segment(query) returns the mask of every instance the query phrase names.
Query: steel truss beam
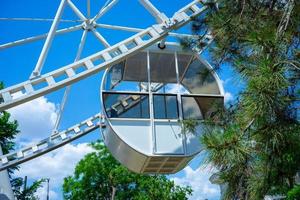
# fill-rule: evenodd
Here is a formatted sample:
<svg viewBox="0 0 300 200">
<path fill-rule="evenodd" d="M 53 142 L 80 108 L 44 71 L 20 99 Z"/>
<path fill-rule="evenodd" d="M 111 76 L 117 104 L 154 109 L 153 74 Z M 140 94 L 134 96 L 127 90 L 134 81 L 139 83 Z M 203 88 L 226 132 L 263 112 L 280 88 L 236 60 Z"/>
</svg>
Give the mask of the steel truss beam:
<svg viewBox="0 0 300 200">
<path fill-rule="evenodd" d="M 101 118 L 100 114 L 98 114 L 85 120 L 69 128 L 51 136 L 37 143 L 19 150 L 5 155 L 0 156 L 0 171 L 8 168 L 25 162 L 42 155 L 58 148 L 97 129 L 101 126 Z"/>
<path fill-rule="evenodd" d="M 45 34 L 44 34 L 27 38 L 11 42 L 5 44 L 1 44 L 0 46 L 0 50 L 1 50 L 12 47 L 19 45 L 20 45 L 36 41 L 43 39 L 45 39 L 48 35 L 48 33 L 47 33 Z M 62 29 L 56 31 L 55 34 L 57 35 L 65 33 L 71 32 L 82 29 L 83 25 L 81 24 L 79 25 L 78 25 Z"/>
<path fill-rule="evenodd" d="M 112 8 L 118 1 L 119 0 L 112 0 L 112 3 L 111 1 L 108 5 L 104 5 L 104 7 L 100 9 L 100 10 L 95 17 L 91 19 L 91 22 L 95 22 L 102 16 Z"/>
<path fill-rule="evenodd" d="M 43 21 L 50 22 L 54 21 L 54 19 L 44 18 L 2 18 L 4 17 L 0 18 L 0 21 Z M 83 20 L 79 20 L 65 19 L 60 19 L 60 22 L 83 22 Z"/>
<path fill-rule="evenodd" d="M 17 85 L 4 89 L 0 91 L 0 111 L 7 109 L 31 100 L 73 83 L 89 76 L 114 64 L 119 62 L 129 56 L 136 53 L 145 48 L 166 37 L 172 30 L 180 28 L 187 23 L 194 17 L 202 13 L 207 7 L 199 4 L 202 1 L 196 0 L 179 11 L 170 19 L 173 23 L 170 25 L 162 24 L 154 25 L 147 29 L 139 30 L 140 32 L 133 36 L 115 45 L 72 64 L 66 66 L 35 79 L 26 81 Z M 60 147 L 100 127 L 101 126 L 100 115 L 98 114 L 90 118 L 63 131 L 57 133 L 41 141 L 36 144 L 8 154 L 0 156 L 0 171 L 27 161 Z M 22 96 L 14 98 L 14 94 L 22 92 Z M 83 71 L 77 72 L 79 68 L 85 69 Z M 45 84 L 47 86 L 37 87 L 41 84 Z M 61 77 L 66 75 L 67 77 L 61 80 Z M 55 78 L 60 78 L 60 80 L 56 82 Z M 136 32 L 137 30 L 130 29 L 130 31 Z M 212 36 L 206 37 L 212 39 Z"/>
<path fill-rule="evenodd" d="M 132 27 L 122 26 L 106 24 L 98 24 L 98 23 L 94 25 L 98 28 L 103 28 L 107 29 L 116 30 L 124 31 L 133 32 L 137 33 L 142 31 L 146 29 Z M 169 36 L 181 38 L 186 37 L 196 37 L 195 35 L 179 33 L 171 32 L 169 32 Z M 205 35 L 205 38 L 209 39 L 213 39 L 212 35 L 210 33 Z"/>
<path fill-rule="evenodd" d="M 107 48 L 111 46 L 106 40 L 96 29 L 92 29 L 92 32 L 101 43 Z"/>
<path fill-rule="evenodd" d="M 47 55 L 53 39 L 55 35 L 56 30 L 58 26 L 60 18 L 61 18 L 64 8 L 66 4 L 66 0 L 61 0 L 61 2 L 57 11 L 53 22 L 50 29 L 40 55 L 34 70 L 32 73 L 31 78 L 33 78 L 40 75 L 41 71 L 45 61 Z"/>
<path fill-rule="evenodd" d="M 68 4 L 74 12 L 81 20 L 86 21 L 87 19 L 81 12 L 73 3 L 71 0 L 67 0 Z"/>
<path fill-rule="evenodd" d="M 127 57 L 134 54 L 143 49 L 159 41 L 168 35 L 168 33 L 183 26 L 192 20 L 191 19 L 204 12 L 207 7 L 199 4 L 202 1 L 196 0 L 183 8 L 170 19 L 173 23 L 168 26 L 165 24 L 157 24 L 140 32 L 133 36 L 115 45 L 81 60 L 41 76 L 35 79 L 26 81 L 22 83 L 7 88 L 0 91 L 0 111 L 2 111 L 29 101 L 76 82 L 94 74 L 106 68 L 123 60 Z M 13 96 L 17 93 L 22 93 L 22 95 L 18 97 Z M 83 71 L 76 72 L 81 67 Z M 55 79 L 59 77 L 63 79 L 57 80 Z"/>
<path fill-rule="evenodd" d="M 148 10 L 151 15 L 156 19 L 157 23 L 163 23 L 167 21 L 168 19 L 168 17 L 157 9 L 149 0 L 139 0 L 140 3 L 144 6 L 146 10 Z"/>
<path fill-rule="evenodd" d="M 71 88 L 71 85 L 70 85 L 68 86 L 67 86 L 64 92 L 64 93 L 58 114 L 55 124 L 54 129 L 54 133 L 56 133 L 58 129 L 61 119 L 62 116 L 64 111 L 65 105 L 67 101 Z M 87 35 L 88 30 L 84 30 L 81 38 L 80 42 L 74 62 L 78 61 L 80 59 L 85 43 Z"/>
</svg>

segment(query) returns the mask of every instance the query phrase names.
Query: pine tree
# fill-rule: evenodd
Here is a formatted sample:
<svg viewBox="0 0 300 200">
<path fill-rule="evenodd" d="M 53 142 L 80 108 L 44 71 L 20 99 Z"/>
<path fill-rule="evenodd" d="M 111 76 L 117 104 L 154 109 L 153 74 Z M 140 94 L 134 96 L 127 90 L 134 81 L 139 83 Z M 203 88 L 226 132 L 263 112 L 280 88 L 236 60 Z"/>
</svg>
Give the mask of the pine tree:
<svg viewBox="0 0 300 200">
<path fill-rule="evenodd" d="M 299 52 L 300 36 L 300 2 L 293 0 L 220 0 L 217 5 L 213 2 L 206 2 L 209 7 L 205 17 L 196 18 L 192 26 L 195 33 L 199 34 L 210 30 L 215 38 L 211 50 L 215 63 L 221 68 L 223 63 L 230 64 L 242 81 L 246 84 L 246 88 L 241 92 L 237 103 L 215 116 L 206 123 L 210 124 L 201 139 L 207 151 L 207 162 L 212 163 L 219 171 L 218 175 L 219 181 L 227 185 L 226 193 L 223 199 L 260 199 L 269 194 L 286 194 L 295 184 L 294 177 L 300 167 L 300 127 L 297 111 L 299 103 L 300 51 Z M 183 44 L 195 49 L 200 45 L 201 34 L 197 39 L 185 39 Z"/>
</svg>

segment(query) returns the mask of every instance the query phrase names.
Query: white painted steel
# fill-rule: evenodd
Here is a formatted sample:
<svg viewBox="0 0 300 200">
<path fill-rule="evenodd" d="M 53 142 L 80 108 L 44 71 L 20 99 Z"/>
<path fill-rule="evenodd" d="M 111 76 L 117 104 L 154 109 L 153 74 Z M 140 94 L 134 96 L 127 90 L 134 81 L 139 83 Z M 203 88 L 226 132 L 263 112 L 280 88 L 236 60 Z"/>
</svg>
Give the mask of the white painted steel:
<svg viewBox="0 0 300 200">
<path fill-rule="evenodd" d="M 92 75 L 110 66 L 119 62 L 127 57 L 136 53 L 141 50 L 162 39 L 170 32 L 181 27 L 190 21 L 194 17 L 202 13 L 206 8 L 206 6 L 199 8 L 197 12 L 187 12 L 187 10 L 202 1 L 197 0 L 180 10 L 182 12 L 176 12 L 171 21 L 175 22 L 171 26 L 167 26 L 164 24 L 157 24 L 119 43 L 100 52 L 61 68 L 36 78 L 4 89 L 0 91 L 0 100 L 2 99 L 0 106 L 0 111 L 16 106 L 66 86 Z M 70 77 L 64 78 L 63 80 L 55 81 L 55 78 L 67 74 L 67 70 L 71 70 L 70 69 L 74 71 L 75 75 Z M 24 91 L 27 87 L 32 89 L 26 92 L 21 96 L 13 99 L 13 94 Z M 37 85 L 42 83 L 46 83 L 46 86 L 38 89 L 33 88 Z M 80 67 L 84 67 L 84 71 L 78 72 L 75 71 Z M 137 45 L 131 48 L 127 45 L 133 44 Z M 100 64 L 93 65 L 95 61 L 100 62 Z M 151 38 L 143 38 L 146 35 Z M 47 82 L 51 78 L 52 83 Z M 119 52 L 121 48 L 122 47 L 121 53 Z"/>
<path fill-rule="evenodd" d="M 87 19 L 75 5 L 71 0 L 67 0 L 68 5 L 69 5 L 74 12 L 81 20 L 86 21 Z"/>
<path fill-rule="evenodd" d="M 92 32 L 101 43 L 107 48 L 111 46 L 107 41 L 96 29 L 92 29 Z"/>
<path fill-rule="evenodd" d="M 201 61 L 200 58 L 195 58 L 195 52 L 184 52 L 182 48 L 168 44 L 165 50 L 159 49 L 155 44 L 142 51 L 147 52 L 147 56 L 143 53 L 139 54 L 141 59 L 147 59 L 147 71 L 148 78 L 136 79 L 129 75 L 132 79 L 126 79 L 126 76 L 121 75 L 123 81 L 128 81 L 141 82 L 145 85 L 148 84 L 148 87 L 142 86 L 144 90 L 141 92 L 134 90 L 130 91 L 109 90 L 110 86 L 105 84 L 108 76 L 114 70 L 107 69 L 102 80 L 101 93 L 100 99 L 107 125 L 105 130 L 102 130 L 103 138 L 105 143 L 112 153 L 114 157 L 129 169 L 138 173 L 161 173 L 168 174 L 177 172 L 185 166 L 188 161 L 201 151 L 201 146 L 198 135 L 202 133 L 203 127 L 198 126 L 195 134 L 183 132 L 181 122 L 183 119 L 182 105 L 181 98 L 187 97 L 216 98 L 223 99 L 222 85 L 214 84 L 219 87 L 217 91 L 214 90 L 209 93 L 181 94 L 179 89 L 184 79 L 180 79 L 179 70 L 179 63 L 184 61 L 179 61 L 179 57 L 189 55 L 189 57 L 194 57 L 196 61 Z M 177 106 L 179 117 L 174 119 L 156 119 L 154 109 L 155 107 L 153 99 L 154 95 L 164 95 L 148 89 L 153 87 L 151 81 L 158 82 L 156 78 L 151 76 L 151 62 L 154 61 L 154 67 L 156 64 L 155 60 L 161 57 L 168 56 L 164 54 L 174 54 L 173 58 L 175 62 L 176 78 L 177 91 L 168 93 L 177 99 Z M 137 95 L 148 95 L 147 100 L 149 104 L 146 113 L 150 113 L 144 118 L 140 119 L 133 113 L 133 119 L 126 115 L 122 117 L 122 113 L 133 107 L 131 104 L 135 103 L 131 98 Z M 126 58 L 125 63 L 143 63 L 136 56 Z M 186 66 L 187 70 L 191 66 L 193 70 L 195 65 L 190 61 L 194 59 L 186 58 L 184 64 L 180 66 L 183 71 L 182 66 Z M 195 63 L 199 69 L 205 68 L 211 69 L 211 66 L 206 62 Z M 206 106 L 197 104 L 195 108 L 191 107 L 186 108 L 198 109 L 199 114 L 206 112 L 201 106 Z M 130 74 L 129 69 L 121 70 L 123 74 Z M 117 115 L 110 113 L 112 106 L 117 113 Z M 118 97 L 109 98 L 109 95 L 121 95 Z M 184 85 L 188 91 L 192 92 L 188 85 Z M 200 87 L 205 87 L 210 84 L 203 83 Z M 159 73 L 162 77 L 166 78 L 166 74 Z M 150 55 L 157 55 L 157 56 L 150 59 Z M 137 65 L 144 68 L 144 64 Z M 163 63 L 168 67 L 169 63 Z M 214 79 L 216 83 L 220 79 Z M 134 58 L 135 62 L 129 60 Z M 185 73 L 181 71 L 183 77 Z M 152 75 L 157 76 L 157 72 Z M 212 102 L 214 100 L 207 100 Z M 177 108 L 172 107 L 173 110 Z"/>
<path fill-rule="evenodd" d="M 167 20 L 169 19 L 165 16 L 166 15 L 162 13 L 148 0 L 139 0 L 139 1 L 149 12 L 156 20 L 159 23 L 163 23 Z"/>
<path fill-rule="evenodd" d="M 59 7 L 56 14 L 53 22 L 50 29 L 40 55 L 34 70 L 32 73 L 31 78 L 33 78 L 39 76 L 41 72 L 43 66 L 47 55 L 53 39 L 55 35 L 56 30 L 58 26 L 60 18 L 61 18 L 67 0 L 61 0 Z"/>
<path fill-rule="evenodd" d="M 0 21 L 43 21 L 50 22 L 54 21 L 54 19 L 44 18 L 6 18 L 2 17 L 1 16 Z M 83 22 L 83 20 L 64 19 L 60 19 L 60 22 Z"/>
<path fill-rule="evenodd" d="M 91 7 L 90 0 L 87 0 L 87 17 L 89 20 L 91 13 Z"/>
<path fill-rule="evenodd" d="M 11 185 L 8 172 L 7 170 L 2 170 L 4 171 L 0 171 L 0 199 L 7 200 L 5 199 L 12 200 L 14 199 L 14 194 Z M 3 154 L 1 146 L 0 147 L 0 156 L 4 155 Z"/>
<path fill-rule="evenodd" d="M 60 105 L 60 109 L 58 113 L 57 119 L 56 119 L 54 128 L 53 129 L 54 131 L 52 132 L 56 133 L 58 129 L 59 123 L 60 125 L 61 118 L 63 114 L 66 102 L 68 98 L 71 88 L 70 84 L 69 86 L 67 86 L 64 92 L 63 98 L 61 103 Z M 84 30 L 81 38 L 79 46 L 77 52 L 74 62 L 78 61 L 80 58 L 82 51 L 84 47 L 87 35 L 87 30 Z M 68 76 L 72 76 L 69 72 Z M 74 71 L 71 72 L 74 73 Z"/>
<path fill-rule="evenodd" d="M 137 33 L 142 31 L 146 29 L 131 27 L 115 25 L 111 25 L 107 24 L 98 23 L 94 25 L 99 28 L 103 28 L 115 30 L 126 31 L 131 32 L 135 32 Z M 190 38 L 196 37 L 195 35 L 179 33 L 169 32 L 169 36 L 182 38 L 183 37 L 192 37 Z M 207 34 L 206 34 L 204 38 L 207 39 L 213 39 L 211 34 L 209 33 Z"/>
<path fill-rule="evenodd" d="M 37 41 L 45 38 L 49 35 L 47 32 L 46 34 L 42 34 L 40 35 L 27 38 L 11 42 L 3 44 L 0 45 L 0 50 L 1 50 L 12 47 L 19 45 L 25 44 L 31 42 Z M 65 33 L 66 33 L 82 29 L 83 25 L 81 24 L 79 25 L 78 25 L 62 29 L 56 31 L 55 34 L 58 35 Z"/>
<path fill-rule="evenodd" d="M 100 114 L 98 114 L 85 120 L 65 130 L 59 132 L 37 143 L 18 150 L 5 155 L 0 156 L 0 171 L 6 169 L 10 167 L 15 166 L 27 161 L 35 158 L 49 152 L 62 146 L 93 131 L 99 128 L 100 124 L 101 124 L 100 119 L 101 119 Z"/>
<path fill-rule="evenodd" d="M 95 22 L 102 16 L 112 8 L 118 1 L 119 0 L 112 0 L 108 5 L 104 5 L 104 7 L 100 9 L 100 10 L 97 15 L 93 18 L 92 18 L 91 22 Z"/>
<path fill-rule="evenodd" d="M 80 80 L 121 61 L 126 58 L 153 44 L 162 39 L 173 30 L 179 28 L 189 22 L 191 18 L 200 14 L 207 8 L 204 6 L 198 9 L 197 4 L 202 1 L 196 0 L 184 8 L 179 12 L 175 13 L 174 17 L 170 19 L 173 23 L 170 27 L 165 24 L 158 24 L 146 29 L 140 30 L 139 33 L 109 48 L 54 71 L 41 76 L 33 80 L 29 80 L 14 86 L 4 89 L 0 91 L 0 111 L 10 108 L 51 92 Z M 9 167 L 14 166 L 32 159 L 48 152 L 72 141 L 100 127 L 100 121 L 99 123 L 100 115 L 97 115 L 66 130 L 59 132 L 36 144 L 6 155 L 0 156 L 0 170 L 6 169 Z M 47 37 L 48 34 L 38 36 L 29 38 L 2 45 L 0 47 L 5 48 L 11 47 L 16 45 L 38 40 Z M 59 34 L 80 29 L 84 25 L 80 25 L 60 30 L 53 33 Z M 99 13 L 98 17 L 100 17 L 112 7 L 117 1 L 113 1 L 101 11 Z M 13 94 L 26 90 L 21 97 L 15 98 L 14 99 Z M 64 74 L 66 74 L 68 78 L 58 81 L 54 79 Z M 35 89 L 35 86 L 42 83 L 46 83 L 46 86 L 39 89 Z M 183 167 L 192 157 L 182 161 L 180 167 Z M 85 69 L 81 72 L 75 72 L 79 67 L 83 67 Z M 191 13 L 186 11 L 191 8 L 195 11 Z M 149 35 L 150 39 L 146 40 L 143 36 Z M 136 45 L 131 48 L 129 46 L 134 43 Z M 170 33 L 174 35 L 177 33 Z M 101 64 L 95 64 L 97 62 Z"/>
</svg>

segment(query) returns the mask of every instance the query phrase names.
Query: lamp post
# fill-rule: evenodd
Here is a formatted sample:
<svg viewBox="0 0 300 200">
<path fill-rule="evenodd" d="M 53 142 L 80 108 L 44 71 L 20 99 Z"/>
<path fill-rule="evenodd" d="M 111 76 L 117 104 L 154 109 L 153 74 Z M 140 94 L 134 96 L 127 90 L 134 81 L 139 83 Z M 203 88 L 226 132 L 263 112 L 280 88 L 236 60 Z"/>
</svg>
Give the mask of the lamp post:
<svg viewBox="0 0 300 200">
<path fill-rule="evenodd" d="M 49 184 L 50 178 L 45 179 L 47 180 L 47 195 L 46 200 L 49 200 Z"/>
</svg>

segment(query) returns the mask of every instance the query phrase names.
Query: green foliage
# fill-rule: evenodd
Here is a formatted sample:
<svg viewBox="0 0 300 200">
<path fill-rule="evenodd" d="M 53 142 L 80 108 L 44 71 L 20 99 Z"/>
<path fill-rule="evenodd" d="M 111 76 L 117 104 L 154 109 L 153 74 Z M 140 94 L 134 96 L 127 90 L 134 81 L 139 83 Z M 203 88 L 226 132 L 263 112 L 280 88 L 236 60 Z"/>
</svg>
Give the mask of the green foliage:
<svg viewBox="0 0 300 200">
<path fill-rule="evenodd" d="M 287 194 L 287 196 L 286 200 L 300 200 L 300 185 L 296 185 L 295 187 L 294 185 L 294 188 L 290 190 Z"/>
<path fill-rule="evenodd" d="M 10 115 L 8 112 L 4 111 L 0 113 L 0 144 L 3 154 L 6 154 L 13 150 L 14 150 L 15 144 L 13 141 L 15 137 L 19 132 L 18 128 L 18 124 L 16 120 L 11 120 Z M 24 182 L 22 178 L 13 178 L 12 175 L 14 171 L 18 169 L 18 167 L 13 167 L 8 169 L 10 180 L 15 197 L 19 200 L 35 200 L 39 199 L 35 196 L 35 194 L 37 190 L 45 180 L 43 179 L 33 182 L 33 184 L 29 187 L 24 190 L 23 188 Z M 0 89 L 4 89 L 4 85 L 3 82 L 0 82 Z"/>
<path fill-rule="evenodd" d="M 15 121 L 11 121 L 10 119 L 10 115 L 9 113 L 4 111 L 0 113 L 0 144 L 2 148 L 3 153 L 5 154 L 14 149 L 14 144 L 12 141 L 15 137 L 15 135 L 19 132 L 17 128 L 18 128 L 18 123 Z"/>
<path fill-rule="evenodd" d="M 15 197 L 18 200 L 37 200 L 39 199 L 35 194 L 38 188 L 42 187 L 42 183 L 47 181 L 45 180 L 47 179 L 43 179 L 36 181 L 35 181 L 28 187 L 24 188 L 24 184 L 26 184 L 22 178 L 17 178 L 12 181 L 12 185 Z"/>
<path fill-rule="evenodd" d="M 0 112 L 0 144 L 2 151 L 3 154 L 7 154 L 10 151 L 14 150 L 15 143 L 12 141 L 19 132 L 18 128 L 18 124 L 16 120 L 11 120 L 10 115 L 8 112 L 4 111 L 2 112 Z M 10 178 L 12 178 L 11 176 L 13 172 L 13 170 L 16 170 L 17 168 L 18 167 L 13 167 L 8 169 L 9 174 Z M 0 89 L 4 89 L 4 85 L 1 81 L 0 83 Z M 1 98 L 0 100 L 1 102 Z"/>
<path fill-rule="evenodd" d="M 184 133 L 195 133 L 196 131 L 197 126 L 201 123 L 197 120 L 193 119 L 185 119 L 187 120 L 182 120 L 182 129 Z"/>
<path fill-rule="evenodd" d="M 15 137 L 18 132 L 19 132 L 17 128 L 18 128 L 18 124 L 17 121 L 13 120 L 10 119 L 10 115 L 9 113 L 4 111 L 5 112 L 0 112 L 0 144 L 2 148 L 3 154 L 7 154 L 9 151 L 14 149 L 14 144 L 12 141 Z M 1 90 L 4 86 L 2 82 L 0 82 L 0 88 Z"/>
<path fill-rule="evenodd" d="M 87 155 L 76 165 L 74 176 L 65 177 L 63 186 L 64 198 L 73 200 L 90 199 L 100 200 L 111 199 L 119 199 L 121 200 L 126 199 L 147 200 L 157 199 L 174 200 L 187 199 L 187 196 L 191 194 L 192 190 L 188 187 L 184 187 L 176 186 L 173 181 L 168 180 L 165 176 L 155 175 L 151 176 L 147 175 L 136 174 L 127 170 L 127 169 L 119 164 L 108 151 L 104 144 L 99 141 L 91 145 L 96 151 Z"/>
<path fill-rule="evenodd" d="M 207 152 L 207 162 L 214 164 L 219 170 L 218 174 L 221 180 L 229 186 L 223 199 L 261 199 L 268 194 L 286 194 L 294 185 L 294 177 L 300 166 L 300 125 L 295 112 L 296 102 L 299 96 L 300 63 L 299 49 L 300 43 L 300 1 L 268 0 L 264 1 L 256 0 L 251 1 L 241 0 L 220 0 L 217 7 L 210 2 L 205 18 L 201 17 L 195 20 L 192 30 L 200 34 L 211 30 L 215 38 L 215 42 L 211 49 L 215 63 L 221 67 L 223 63 L 231 65 L 246 86 L 239 98 L 238 104 L 229 110 L 219 114 L 218 121 L 210 120 L 208 127 L 201 139 Z M 186 41 L 185 45 L 195 49 L 198 43 Z"/>
</svg>

